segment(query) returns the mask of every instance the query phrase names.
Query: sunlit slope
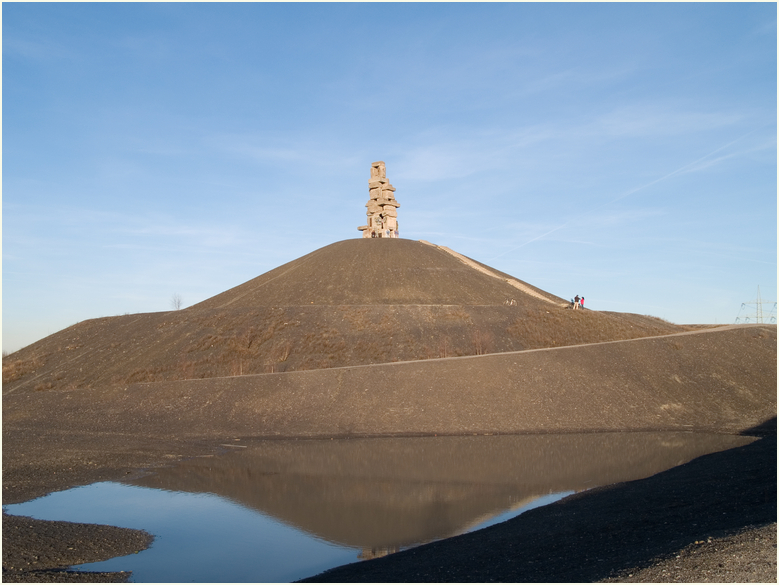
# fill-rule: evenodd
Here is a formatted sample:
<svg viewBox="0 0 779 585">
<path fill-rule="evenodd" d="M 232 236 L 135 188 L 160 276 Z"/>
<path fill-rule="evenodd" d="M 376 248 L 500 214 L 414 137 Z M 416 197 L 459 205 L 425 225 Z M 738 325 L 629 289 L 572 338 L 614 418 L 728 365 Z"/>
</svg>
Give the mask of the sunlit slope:
<svg viewBox="0 0 779 585">
<path fill-rule="evenodd" d="M 3 430 L 45 429 L 54 438 L 59 433 L 91 433 L 97 436 L 113 432 L 162 439 L 210 438 L 224 441 L 234 437 L 340 437 L 374 435 L 409 435 L 646 430 L 698 430 L 732 432 L 754 427 L 776 416 L 776 326 L 744 325 L 659 337 L 533 351 L 272 374 L 175 381 L 50 392 L 21 391 L 3 395 Z"/>
<path fill-rule="evenodd" d="M 524 297 L 523 302 L 535 303 L 539 300 L 526 294 L 499 278 L 492 277 L 471 267 L 437 247 L 416 241 L 400 239 L 352 239 L 331 244 L 268 272 L 258 277 L 198 304 L 195 308 L 219 309 L 257 306 L 340 305 L 501 305 L 508 299 Z M 562 299 L 543 293 L 551 302 L 566 303 Z"/>
<path fill-rule="evenodd" d="M 3 393 L 120 385 L 144 382 L 224 377 L 496 353 L 643 337 L 683 331 L 682 327 L 655 318 L 622 313 L 569 310 L 559 298 L 484 265 L 431 244 L 398 239 L 355 239 L 329 245 L 184 310 L 108 317 L 81 322 L 12 354 L 3 361 Z"/>
</svg>

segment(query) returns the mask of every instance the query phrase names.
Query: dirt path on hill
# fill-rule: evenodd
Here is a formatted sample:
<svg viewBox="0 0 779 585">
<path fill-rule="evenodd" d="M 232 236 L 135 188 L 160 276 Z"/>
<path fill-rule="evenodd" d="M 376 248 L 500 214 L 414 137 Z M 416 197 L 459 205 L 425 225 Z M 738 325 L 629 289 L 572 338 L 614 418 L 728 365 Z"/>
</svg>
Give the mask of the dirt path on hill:
<svg viewBox="0 0 779 585">
<path fill-rule="evenodd" d="M 500 275 L 471 259 L 447 247 L 434 244 L 421 240 L 421 242 L 435 247 L 447 253 L 456 258 L 468 266 L 486 275 L 503 281 L 526 294 L 538 299 L 557 306 L 566 306 L 568 303 L 560 303 L 559 301 L 553 300 L 546 295 L 542 294 L 533 288 L 513 278 L 508 278 Z"/>
</svg>

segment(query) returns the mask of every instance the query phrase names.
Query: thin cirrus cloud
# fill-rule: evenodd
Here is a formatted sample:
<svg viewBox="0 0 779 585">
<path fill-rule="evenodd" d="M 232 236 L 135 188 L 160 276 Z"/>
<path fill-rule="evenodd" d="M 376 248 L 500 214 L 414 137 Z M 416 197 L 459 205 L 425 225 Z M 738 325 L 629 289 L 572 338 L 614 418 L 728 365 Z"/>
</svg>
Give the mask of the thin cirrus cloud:
<svg viewBox="0 0 779 585">
<path fill-rule="evenodd" d="M 655 104 L 638 104 L 628 107 L 621 107 L 596 118 L 589 129 L 589 134 L 602 135 L 609 137 L 620 136 L 642 137 L 671 136 L 700 132 L 735 125 L 743 120 L 743 114 L 732 112 L 711 112 L 687 110 L 670 106 L 663 107 Z"/>
<path fill-rule="evenodd" d="M 649 106 L 621 107 L 589 120 L 585 117 L 565 123 L 554 122 L 507 128 L 494 128 L 490 131 L 482 130 L 451 136 L 445 128 L 416 138 L 421 144 L 399 153 L 404 179 L 436 181 L 446 178 L 460 178 L 512 164 L 527 164 L 528 159 L 543 158 L 548 162 L 547 149 L 556 149 L 559 155 L 572 148 L 575 144 L 585 142 L 593 146 L 622 138 L 635 137 L 664 137 L 693 134 L 736 125 L 743 120 L 742 114 L 722 112 L 699 112 Z M 713 164 L 710 159 L 706 166 Z"/>
<path fill-rule="evenodd" d="M 476 131 L 460 131 L 447 128 L 439 128 L 414 137 L 412 146 L 400 149 L 397 145 L 392 148 L 392 155 L 399 169 L 398 177 L 413 182 L 435 182 L 451 179 L 459 179 L 495 170 L 502 170 L 526 163 L 528 157 L 537 158 L 537 153 L 527 151 L 553 143 L 564 134 L 552 125 L 531 125 L 526 127 L 508 128 L 493 127 Z"/>
<path fill-rule="evenodd" d="M 80 53 L 73 47 L 65 43 L 57 42 L 50 39 L 24 38 L 11 36 L 4 29 L 2 48 L 4 55 L 7 56 L 11 55 L 43 63 L 55 63 L 67 60 L 74 60 L 82 58 Z"/>
<path fill-rule="evenodd" d="M 233 157 L 237 160 L 253 161 L 258 163 L 271 164 L 305 165 L 306 169 L 328 170 L 352 165 L 364 159 L 336 140 L 329 140 L 324 143 L 316 143 L 301 136 L 290 135 L 283 138 L 265 134 L 216 134 L 204 137 L 203 142 L 205 147 L 224 156 Z"/>
<path fill-rule="evenodd" d="M 44 209 L 36 206 L 26 206 L 15 204 L 5 218 L 11 217 L 14 227 L 4 233 L 4 239 L 10 238 L 15 247 L 23 244 L 29 247 L 45 248 L 55 252 L 65 247 L 72 248 L 84 247 L 94 250 L 95 245 L 105 248 L 141 248 L 164 249 L 169 245 L 164 242 L 175 242 L 177 248 L 184 247 L 190 249 L 226 249 L 237 245 L 249 238 L 234 224 L 214 225 L 213 221 L 187 223 L 175 218 L 155 218 L 146 214 L 138 215 L 86 208 L 68 207 L 48 207 Z M 72 233 L 85 234 L 80 243 L 71 238 Z"/>
</svg>

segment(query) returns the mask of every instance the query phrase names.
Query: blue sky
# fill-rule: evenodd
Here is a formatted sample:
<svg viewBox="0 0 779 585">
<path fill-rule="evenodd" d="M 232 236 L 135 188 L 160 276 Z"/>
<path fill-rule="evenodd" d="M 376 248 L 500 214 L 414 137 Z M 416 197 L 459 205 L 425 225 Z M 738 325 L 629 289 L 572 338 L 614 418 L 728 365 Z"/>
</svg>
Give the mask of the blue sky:
<svg viewBox="0 0 779 585">
<path fill-rule="evenodd" d="M 13 351 L 79 321 L 102 316 L 169 310 L 175 292 L 187 307 L 328 244 L 358 236 L 365 217 L 370 162 L 383 160 L 397 195 L 401 238 L 428 240 L 446 246 L 564 298 L 583 295 L 589 308 L 654 315 L 679 323 L 733 323 L 744 301 L 777 299 L 776 3 L 610 4 L 311 4 L 3 3 L 2 8 L 3 72 L 3 349 Z"/>
</svg>

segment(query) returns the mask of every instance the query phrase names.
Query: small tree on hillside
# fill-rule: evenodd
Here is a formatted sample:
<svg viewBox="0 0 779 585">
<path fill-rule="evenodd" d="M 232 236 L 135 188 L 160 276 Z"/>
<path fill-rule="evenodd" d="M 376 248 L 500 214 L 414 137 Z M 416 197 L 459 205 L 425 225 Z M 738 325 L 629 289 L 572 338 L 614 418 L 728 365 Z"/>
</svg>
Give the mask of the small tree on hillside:
<svg viewBox="0 0 779 585">
<path fill-rule="evenodd" d="M 178 293 L 174 293 L 171 299 L 171 304 L 174 310 L 180 310 L 182 306 L 182 297 Z"/>
</svg>

